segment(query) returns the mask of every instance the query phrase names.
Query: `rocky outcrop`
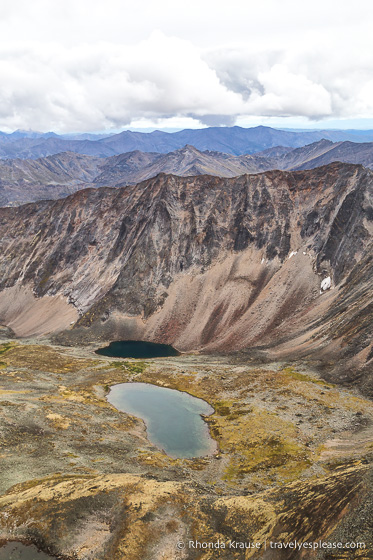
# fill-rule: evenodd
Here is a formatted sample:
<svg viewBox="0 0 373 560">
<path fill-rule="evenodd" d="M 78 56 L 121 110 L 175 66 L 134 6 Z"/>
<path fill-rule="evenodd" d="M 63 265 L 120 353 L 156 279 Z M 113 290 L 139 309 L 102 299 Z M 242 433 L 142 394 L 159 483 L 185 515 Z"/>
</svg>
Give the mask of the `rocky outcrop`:
<svg viewBox="0 0 373 560">
<path fill-rule="evenodd" d="M 173 344 L 181 350 L 238 351 L 249 348 L 282 356 L 308 356 L 330 366 L 327 372 L 331 377 L 356 378 L 357 372 L 369 373 L 372 362 L 371 332 L 372 254 L 371 237 L 373 226 L 372 193 L 373 173 L 359 166 L 336 163 L 310 171 L 288 172 L 275 171 L 229 179 L 205 176 L 183 178 L 162 174 L 138 185 L 117 189 L 87 189 L 59 201 L 44 201 L 15 208 L 0 208 L 1 252 L 1 288 L 4 294 L 11 288 L 32 290 L 37 302 L 60 296 L 81 315 L 73 328 L 59 337 L 66 342 L 120 338 L 144 339 Z M 11 311 L 3 309 L 0 319 L 19 335 L 26 334 L 9 319 Z M 322 280 L 328 278 L 331 288 L 325 291 L 320 289 Z M 361 382 L 368 392 L 369 384 L 366 374 Z M 341 362 L 350 374 L 339 374 Z M 59 327 L 66 328 L 71 315 Z"/>
</svg>

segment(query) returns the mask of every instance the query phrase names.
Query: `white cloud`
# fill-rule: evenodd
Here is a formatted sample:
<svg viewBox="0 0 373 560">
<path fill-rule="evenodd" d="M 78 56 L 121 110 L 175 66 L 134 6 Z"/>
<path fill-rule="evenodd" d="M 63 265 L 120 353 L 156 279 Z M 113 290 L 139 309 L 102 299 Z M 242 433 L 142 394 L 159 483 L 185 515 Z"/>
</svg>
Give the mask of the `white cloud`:
<svg viewBox="0 0 373 560">
<path fill-rule="evenodd" d="M 357 0 L 352 4 L 316 0 L 310 5 L 301 5 L 293 0 L 264 0 L 260 3 L 238 1 L 206 0 L 197 4 L 197 0 L 139 0 L 135 3 L 128 0 L 53 0 L 14 0 L 0 5 L 0 129 L 28 128 L 63 132 L 101 130 L 145 123 L 149 126 L 188 122 L 191 126 L 196 123 L 215 124 L 233 123 L 235 119 L 287 117 L 306 119 L 373 117 L 373 86 L 372 35 L 369 29 L 372 4 L 364 0 Z M 15 43 L 14 37 L 23 38 Z"/>
<path fill-rule="evenodd" d="M 258 73 L 257 79 L 263 90 L 252 94 L 248 101 L 248 106 L 253 114 L 289 116 L 302 115 L 311 118 L 316 118 L 330 116 L 332 112 L 331 101 L 331 95 L 321 84 L 315 83 L 302 74 L 290 72 L 286 66 L 281 64 L 275 64 L 270 70 Z"/>
<path fill-rule="evenodd" d="M 201 57 L 199 51 L 188 42 L 156 32 L 147 40 L 134 45 L 116 45 L 105 43 L 90 45 L 80 45 L 68 48 L 55 44 L 14 46 L 0 47 L 0 113 L 2 128 L 28 127 L 39 130 L 53 129 L 61 131 L 82 130 L 92 130 L 129 125 L 132 120 L 141 118 L 156 119 L 177 115 L 184 116 L 191 114 L 202 117 L 209 114 L 238 114 L 242 107 L 241 95 L 231 91 L 218 80 L 216 73 Z"/>
</svg>

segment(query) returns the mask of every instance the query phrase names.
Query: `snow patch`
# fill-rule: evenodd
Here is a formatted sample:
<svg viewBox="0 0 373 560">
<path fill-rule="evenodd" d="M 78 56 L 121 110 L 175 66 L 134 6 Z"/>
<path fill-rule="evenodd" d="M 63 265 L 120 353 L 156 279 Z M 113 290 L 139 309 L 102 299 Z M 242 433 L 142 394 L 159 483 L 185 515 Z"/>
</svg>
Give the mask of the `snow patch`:
<svg viewBox="0 0 373 560">
<path fill-rule="evenodd" d="M 321 284 L 321 288 L 320 293 L 329 289 L 330 289 L 331 285 L 331 277 L 329 276 L 322 280 Z"/>
</svg>

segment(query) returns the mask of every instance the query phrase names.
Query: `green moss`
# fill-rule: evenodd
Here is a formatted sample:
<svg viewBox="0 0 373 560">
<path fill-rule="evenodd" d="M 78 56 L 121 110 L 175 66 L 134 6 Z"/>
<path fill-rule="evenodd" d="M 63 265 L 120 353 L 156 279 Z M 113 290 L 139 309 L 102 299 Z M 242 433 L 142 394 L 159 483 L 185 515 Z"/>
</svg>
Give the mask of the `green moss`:
<svg viewBox="0 0 373 560">
<path fill-rule="evenodd" d="M 115 362 L 110 362 L 110 367 L 127 370 L 127 363 L 125 362 L 113 361 Z M 105 369 L 105 366 L 102 368 Z"/>
<path fill-rule="evenodd" d="M 301 373 L 297 372 L 293 367 L 285 367 L 285 368 L 281 370 L 281 373 L 286 375 L 286 376 L 298 381 L 312 383 L 324 386 L 333 387 L 334 387 L 334 385 L 328 383 L 321 379 L 315 378 L 311 376 Z"/>
<path fill-rule="evenodd" d="M 143 373 L 148 366 L 148 364 L 144 362 L 132 362 L 128 363 L 128 368 L 131 373 Z"/>
<path fill-rule="evenodd" d="M 83 369 L 88 369 L 97 367 L 97 360 L 78 358 L 63 354 L 52 348 L 45 345 L 36 345 L 31 344 L 25 345 L 17 344 L 8 346 L 5 350 L 7 352 L 4 357 L 8 365 L 40 371 L 56 373 L 66 373 L 77 372 Z"/>
<path fill-rule="evenodd" d="M 268 478 L 275 476 L 276 478 L 280 477 L 285 481 L 289 481 L 296 480 L 302 472 L 312 464 L 312 463 L 305 449 L 294 441 L 279 437 L 271 436 L 266 441 L 252 442 L 250 449 L 242 450 L 232 458 L 225 471 L 223 479 L 230 481 L 242 479 L 246 475 L 260 473 L 261 477 Z"/>
<path fill-rule="evenodd" d="M 114 361 L 109 364 L 111 367 L 127 371 L 130 373 L 143 373 L 144 371 L 148 366 L 148 364 L 144 362 L 137 361 L 132 362 L 126 361 Z"/>
<path fill-rule="evenodd" d="M 248 475 L 270 482 L 274 478 L 282 480 L 295 480 L 310 464 L 310 452 L 304 445 L 297 441 L 297 431 L 295 425 L 278 417 L 277 415 L 255 407 L 249 409 L 245 403 L 234 403 L 229 407 L 229 413 L 221 415 L 214 414 L 209 421 L 211 435 L 218 440 L 219 447 L 231 456 L 223 476 L 223 480 L 235 482 Z"/>
<path fill-rule="evenodd" d="M 213 404 L 216 413 L 220 416 L 226 416 L 230 415 L 231 410 L 230 406 L 231 407 L 233 403 L 234 402 L 225 400 L 220 400 L 222 401 L 215 401 Z"/>
<path fill-rule="evenodd" d="M 14 344 L 10 343 L 5 343 L 1 345 L 0 346 L 0 355 L 4 354 L 14 346 Z"/>
</svg>

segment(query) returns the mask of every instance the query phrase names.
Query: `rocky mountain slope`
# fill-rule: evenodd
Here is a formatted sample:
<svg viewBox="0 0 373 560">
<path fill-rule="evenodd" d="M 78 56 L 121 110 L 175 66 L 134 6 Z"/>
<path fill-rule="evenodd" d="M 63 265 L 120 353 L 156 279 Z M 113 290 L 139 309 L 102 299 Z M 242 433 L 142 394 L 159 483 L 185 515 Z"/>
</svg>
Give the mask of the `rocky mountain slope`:
<svg viewBox="0 0 373 560">
<path fill-rule="evenodd" d="M 225 153 L 206 151 L 202 152 L 190 145 L 166 154 L 151 152 L 134 151 L 107 158 L 100 158 L 76 154 L 72 152 L 59 154 L 36 160 L 24 160 L 20 159 L 0 161 L 0 206 L 10 206 L 43 199 L 57 199 L 81 189 L 93 186 L 119 186 L 132 185 L 161 173 L 168 173 L 184 176 L 206 174 L 227 177 L 239 176 L 246 173 L 258 173 L 273 169 L 293 170 L 313 168 L 336 161 L 351 163 L 359 163 L 367 167 L 373 167 L 373 143 L 356 143 L 346 142 L 334 144 L 326 139 L 300 148 L 294 149 L 279 146 L 254 155 L 233 156 Z"/>
<path fill-rule="evenodd" d="M 62 200 L 39 202 L 15 208 L 0 208 L 0 288 L 0 322 L 11 327 L 19 337 L 62 331 L 58 339 L 65 343 L 119 339 L 142 339 L 173 344 L 180 350 L 214 352 L 250 351 L 254 356 L 287 359 L 301 357 L 324 367 L 324 376 L 346 382 L 357 382 L 365 392 L 372 392 L 372 290 L 373 172 L 360 166 L 336 163 L 313 170 L 292 172 L 275 171 L 229 179 L 203 175 L 184 178 L 163 174 L 134 186 L 82 190 Z"/>
</svg>

